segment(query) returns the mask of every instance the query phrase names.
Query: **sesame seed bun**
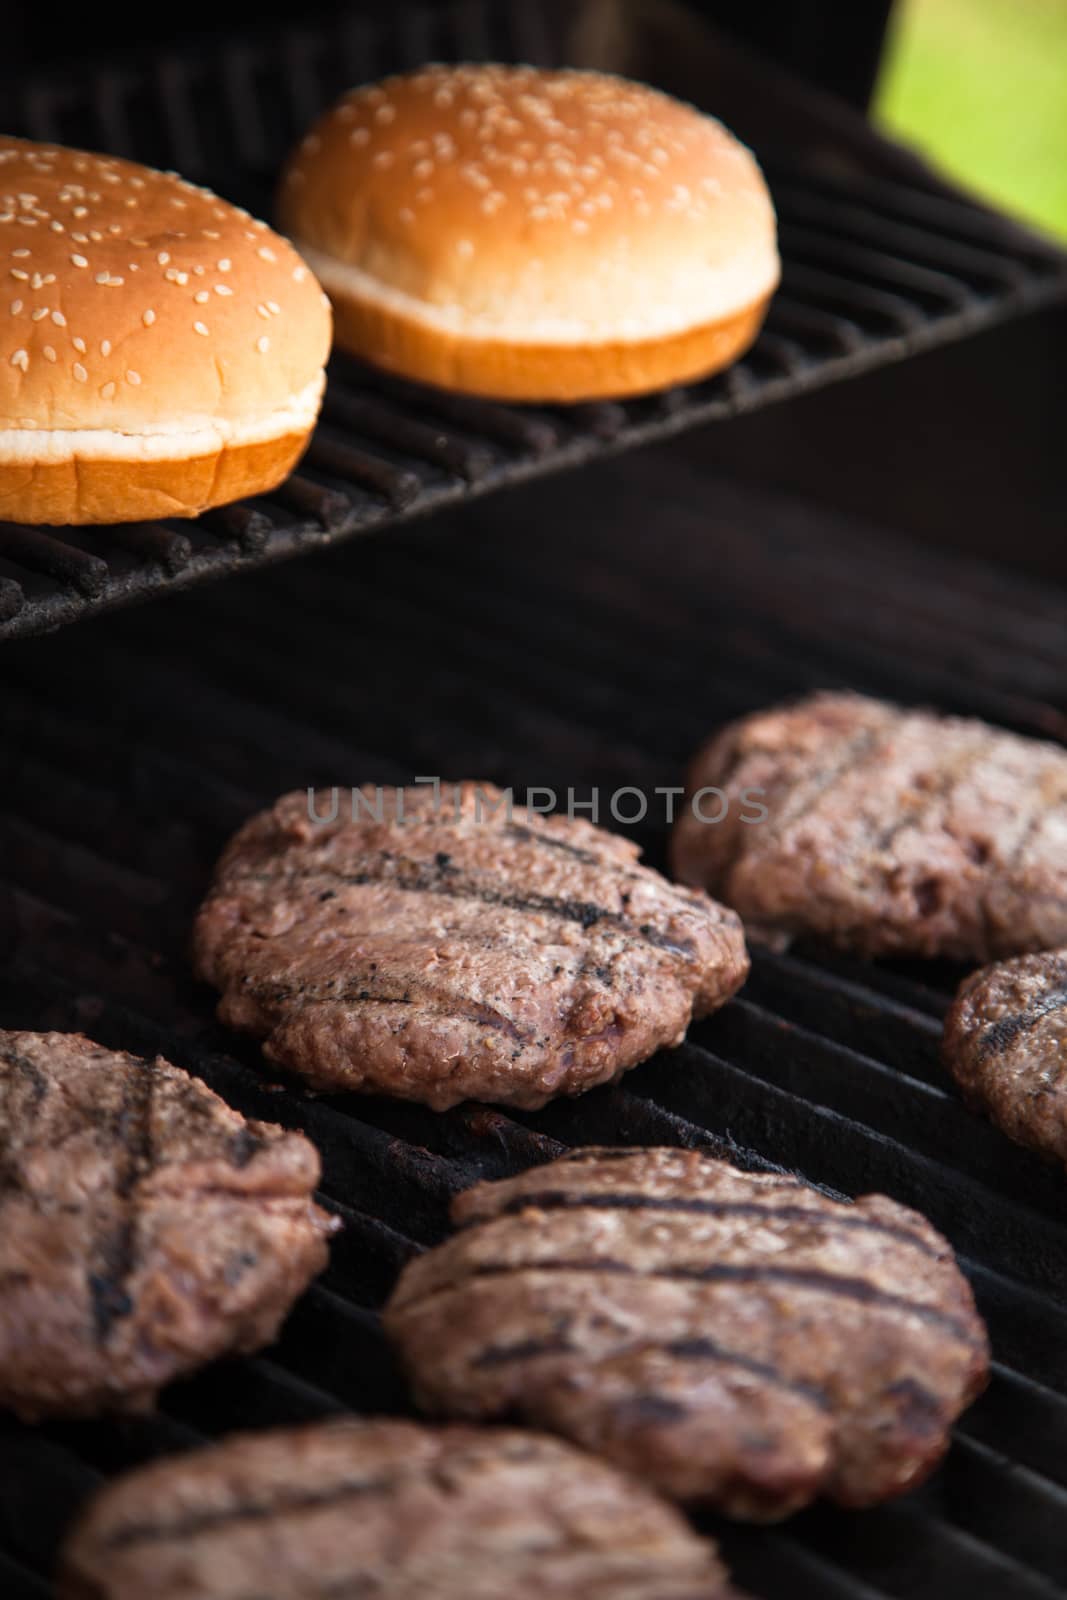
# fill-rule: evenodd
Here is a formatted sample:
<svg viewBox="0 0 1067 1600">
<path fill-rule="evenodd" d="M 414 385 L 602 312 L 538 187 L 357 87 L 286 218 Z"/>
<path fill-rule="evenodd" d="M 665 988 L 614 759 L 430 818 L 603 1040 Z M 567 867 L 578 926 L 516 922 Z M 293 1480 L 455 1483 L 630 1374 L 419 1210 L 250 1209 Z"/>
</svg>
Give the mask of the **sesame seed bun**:
<svg viewBox="0 0 1067 1600">
<path fill-rule="evenodd" d="M 572 400 L 634 394 L 712 373 L 736 358 L 754 339 L 779 276 L 773 205 L 755 160 L 717 121 L 651 88 L 600 73 L 467 64 L 431 67 L 352 91 L 318 121 L 288 164 L 279 193 L 279 219 L 332 297 L 338 344 L 381 366 L 446 388 L 517 400 Z"/>
<path fill-rule="evenodd" d="M 82 524 L 186 516 L 277 484 L 290 471 L 305 446 L 319 409 L 330 340 L 330 313 L 321 288 L 290 245 L 245 212 L 178 178 L 121 160 L 0 137 L 0 518 L 33 523 Z"/>
</svg>

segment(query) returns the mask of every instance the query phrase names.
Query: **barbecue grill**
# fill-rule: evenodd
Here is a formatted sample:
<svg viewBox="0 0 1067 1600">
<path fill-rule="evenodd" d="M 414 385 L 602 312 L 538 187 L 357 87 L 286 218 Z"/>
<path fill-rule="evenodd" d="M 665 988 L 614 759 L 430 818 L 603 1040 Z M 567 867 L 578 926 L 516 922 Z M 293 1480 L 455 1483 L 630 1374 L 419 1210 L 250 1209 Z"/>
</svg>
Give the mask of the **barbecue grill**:
<svg viewBox="0 0 1067 1600">
<path fill-rule="evenodd" d="M 257 1047 L 221 1029 L 186 960 L 189 922 L 223 840 L 251 812 L 293 786 L 402 781 L 423 773 L 588 791 L 672 783 L 712 725 L 815 687 L 846 687 L 985 718 L 1039 737 L 1067 738 L 1067 594 L 968 558 L 937 553 L 841 513 L 715 473 L 669 435 L 904 356 L 1065 293 L 1062 256 L 884 151 L 877 162 L 839 131 L 836 164 L 777 156 L 768 166 L 783 222 L 786 284 L 757 347 L 731 374 L 642 402 L 541 410 L 434 396 L 335 361 L 323 425 L 299 474 L 277 495 L 184 524 L 0 533 L 0 633 L 29 636 L 117 607 L 53 638 L 23 638 L 4 647 L 0 743 L 6 754 L 0 828 L 0 1021 L 7 1027 L 82 1029 L 108 1046 L 167 1054 L 246 1113 L 306 1130 L 324 1155 L 323 1203 L 345 1220 L 327 1272 L 298 1303 L 275 1347 L 170 1387 L 153 1417 L 29 1428 L 0 1418 L 0 1596 L 30 1600 L 46 1595 L 57 1543 L 85 1494 L 117 1470 L 234 1430 L 303 1420 L 335 1411 L 406 1412 L 409 1402 L 375 1318 L 402 1262 L 446 1233 L 449 1197 L 478 1178 L 500 1177 L 584 1142 L 701 1146 L 746 1166 L 786 1168 L 840 1195 L 882 1190 L 923 1211 L 957 1248 L 991 1330 L 996 1365 L 989 1391 L 960 1421 L 946 1465 L 919 1493 L 864 1514 L 817 1507 L 770 1531 L 701 1518 L 752 1595 L 787 1600 L 1047 1600 L 1067 1594 L 1067 1227 L 1062 1176 L 964 1110 L 937 1063 L 941 1017 L 960 973 L 940 965 L 861 963 L 801 945 L 784 955 L 759 950 L 742 996 L 617 1086 L 528 1115 L 467 1105 L 443 1115 L 385 1100 L 311 1096 L 265 1076 Z M 353 79 L 437 54 L 554 60 L 562 48 L 539 10 L 464 6 L 377 32 L 341 24 L 288 39 L 239 40 L 212 60 L 174 54 L 25 85 L 19 129 L 175 166 L 261 206 L 266 172 L 317 105 Z M 666 829 L 652 816 L 629 830 L 662 867 Z M 344 537 L 433 510 L 433 517 L 344 549 Z"/>
</svg>

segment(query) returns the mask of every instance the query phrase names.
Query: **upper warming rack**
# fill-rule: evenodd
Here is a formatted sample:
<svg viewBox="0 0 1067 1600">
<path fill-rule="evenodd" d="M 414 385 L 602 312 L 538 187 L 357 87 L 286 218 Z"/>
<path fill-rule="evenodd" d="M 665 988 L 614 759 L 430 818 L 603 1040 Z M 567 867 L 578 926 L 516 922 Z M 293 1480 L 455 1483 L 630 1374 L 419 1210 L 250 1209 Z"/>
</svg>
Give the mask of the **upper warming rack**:
<svg viewBox="0 0 1067 1600">
<path fill-rule="evenodd" d="M 784 264 L 783 284 L 755 348 L 734 369 L 704 382 L 635 401 L 559 408 L 506 405 L 444 395 L 374 373 L 342 355 L 334 358 L 322 421 L 300 470 L 276 494 L 209 513 L 200 519 L 80 530 L 0 527 L 0 639 L 46 631 L 97 611 L 278 559 L 453 502 L 782 399 L 953 339 L 1067 293 L 1067 257 L 999 217 L 916 176 L 872 176 L 859 147 L 829 165 L 782 152 L 760 148 L 778 211 Z M 565 54 L 539 5 L 470 4 L 431 12 L 405 11 L 389 26 L 354 19 L 232 43 L 220 51 L 171 52 L 120 66 L 24 82 L 8 94 L 12 132 L 111 152 L 179 171 L 262 214 L 269 212 L 274 174 L 288 149 L 317 112 L 350 83 L 433 59 L 500 59 L 552 64 Z"/>
</svg>

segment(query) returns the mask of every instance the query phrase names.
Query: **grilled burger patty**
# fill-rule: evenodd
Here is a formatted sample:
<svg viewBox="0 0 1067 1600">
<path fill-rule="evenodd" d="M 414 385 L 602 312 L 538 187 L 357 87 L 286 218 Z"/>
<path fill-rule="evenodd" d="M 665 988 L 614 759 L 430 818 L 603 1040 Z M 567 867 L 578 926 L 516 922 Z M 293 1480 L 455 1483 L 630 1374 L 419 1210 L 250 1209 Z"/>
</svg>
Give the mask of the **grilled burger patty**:
<svg viewBox="0 0 1067 1600">
<path fill-rule="evenodd" d="M 991 965 L 970 976 L 963 984 L 946 1019 L 942 1057 L 971 1107 L 984 1112 L 1014 1141 L 1047 1153 L 1067 1165 L 1067 947 Z"/>
<path fill-rule="evenodd" d="M 0 1032 L 0 1403 L 27 1419 L 139 1408 L 150 1403 L 162 1385 L 225 1353 L 252 1350 L 270 1341 L 293 1301 L 325 1263 L 333 1221 L 311 1202 L 320 1167 L 316 1150 L 303 1136 L 238 1116 L 205 1086 L 161 1058 L 151 1061 L 102 1048 L 80 1034 Z"/>
<path fill-rule="evenodd" d="M 265 1054 L 321 1088 L 358 1089 L 422 1101 L 441 1110 L 469 1097 L 528 1108 L 610 1081 L 660 1048 L 679 1043 L 691 1018 L 721 1006 L 742 984 L 749 967 L 739 920 L 698 891 L 680 888 L 639 864 L 637 847 L 582 820 L 540 816 L 517 806 L 509 819 L 500 792 L 486 784 L 443 789 L 440 806 L 427 788 L 382 791 L 382 820 L 343 806 L 334 822 L 312 821 L 306 793 L 291 794 L 246 824 L 227 847 L 198 918 L 194 943 L 199 973 L 222 991 L 221 1020 L 265 1038 Z"/>
<path fill-rule="evenodd" d="M 292 1600 L 619 1600 L 735 1600 L 712 1545 L 693 1534 L 678 1514 L 639 1485 L 564 1443 L 533 1434 L 457 1426 L 433 1429 L 402 1421 L 342 1420 L 295 1429 L 232 1437 L 217 1446 L 155 1463 L 103 1489 L 75 1529 L 63 1553 L 59 1600 Z"/>
<path fill-rule="evenodd" d="M 686 804 L 671 840 L 674 870 L 686 883 L 705 885 L 741 913 L 749 933 L 782 942 L 799 932 L 813 933 L 866 956 L 904 954 L 985 960 L 1067 942 L 1067 750 L 1013 735 L 974 721 L 906 710 L 855 695 L 826 693 L 748 718 L 722 730 L 696 758 L 690 774 L 690 792 L 713 785 L 731 797 L 727 818 L 717 826 L 699 822 Z M 766 820 L 743 822 L 743 791 L 761 790 Z M 715 797 L 704 797 L 705 814 L 716 814 Z"/>
<path fill-rule="evenodd" d="M 829 1199 L 790 1177 L 744 1173 L 697 1151 L 588 1149 L 505 1181 L 476 1185 L 453 1202 L 456 1236 L 406 1265 L 384 1316 L 425 1410 L 467 1417 L 518 1416 L 565 1434 L 682 1500 L 712 1503 L 734 1516 L 763 1520 L 783 1516 L 822 1493 L 847 1506 L 866 1506 L 906 1490 L 924 1478 L 945 1451 L 950 1424 L 987 1381 L 986 1334 L 950 1248 L 923 1217 L 879 1195 L 849 1205 Z"/>
</svg>

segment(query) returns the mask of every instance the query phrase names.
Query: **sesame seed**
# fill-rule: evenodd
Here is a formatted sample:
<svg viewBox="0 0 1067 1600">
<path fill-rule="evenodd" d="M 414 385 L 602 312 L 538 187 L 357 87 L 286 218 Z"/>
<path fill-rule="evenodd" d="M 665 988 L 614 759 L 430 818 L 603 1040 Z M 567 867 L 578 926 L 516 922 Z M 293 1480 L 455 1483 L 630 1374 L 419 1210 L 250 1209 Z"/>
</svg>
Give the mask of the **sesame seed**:
<svg viewBox="0 0 1067 1600">
<path fill-rule="evenodd" d="M 17 299 L 10 304 L 10 313 L 13 315 L 19 315 L 23 309 L 24 303 L 21 299 Z"/>
<path fill-rule="evenodd" d="M 100 350 L 102 355 L 106 357 L 110 355 L 112 347 L 110 340 L 105 339 L 101 341 Z"/>
<path fill-rule="evenodd" d="M 72 370 L 74 378 L 79 382 L 83 383 L 87 381 L 88 374 L 84 366 L 79 363 L 74 363 Z"/>
<path fill-rule="evenodd" d="M 307 269 L 303 266 L 297 266 L 292 273 L 292 277 L 295 282 L 303 282 L 307 275 Z"/>
<path fill-rule="evenodd" d="M 164 266 L 168 265 L 171 259 L 170 255 L 166 250 L 158 252 L 157 257 L 157 261 L 159 265 Z"/>
<path fill-rule="evenodd" d="M 209 329 L 202 321 L 197 321 L 193 323 L 194 331 L 203 336 L 209 336 Z"/>
<path fill-rule="evenodd" d="M 261 246 L 257 251 L 257 255 L 262 259 L 268 262 L 274 262 L 278 259 L 272 249 L 266 246 Z"/>
<path fill-rule="evenodd" d="M 11 252 L 12 256 L 18 258 L 25 258 L 30 256 L 32 252 L 27 248 L 18 248 Z"/>
<path fill-rule="evenodd" d="M 224 258 L 217 261 L 217 270 L 223 273 L 230 271 L 232 264 L 230 258 Z"/>
<path fill-rule="evenodd" d="M 24 269 L 14 268 L 10 268 L 10 275 L 18 281 L 29 281 L 29 275 Z"/>
<path fill-rule="evenodd" d="M 257 314 L 266 319 L 270 317 L 270 312 L 265 304 L 261 303 L 257 306 Z"/>
<path fill-rule="evenodd" d="M 37 308 L 31 313 L 31 320 L 37 322 L 42 320 L 49 315 L 50 308 L 46 306 Z"/>
<path fill-rule="evenodd" d="M 142 321 L 145 326 L 151 326 L 156 320 L 156 314 L 154 310 L 150 308 L 145 310 L 142 316 Z"/>
<path fill-rule="evenodd" d="M 256 347 L 259 353 L 266 353 L 270 347 L 270 341 L 268 337 L 264 335 L 259 337 L 256 344 Z"/>
<path fill-rule="evenodd" d="M 194 303 L 203 304 L 208 302 L 210 298 L 210 293 L 205 290 L 200 290 L 194 296 Z"/>
<path fill-rule="evenodd" d="M 232 296 L 234 292 L 228 285 L 222 284 L 215 284 L 214 291 L 217 295 L 224 296 Z"/>
<path fill-rule="evenodd" d="M 78 268 L 87 268 L 89 263 L 86 257 L 77 253 L 73 253 L 70 258 L 72 264 Z"/>
<path fill-rule="evenodd" d="M 113 397 L 116 392 L 116 382 L 110 381 L 101 388 L 100 393 L 102 398 L 109 400 Z"/>
<path fill-rule="evenodd" d="M 78 352 L 83 354 L 86 353 L 87 347 L 84 339 L 75 336 L 72 341 L 74 347 Z"/>
<path fill-rule="evenodd" d="M 49 345 L 43 346 L 43 354 L 46 360 L 53 363 L 57 360 L 57 355 L 55 349 Z"/>
<path fill-rule="evenodd" d="M 141 384 L 141 377 L 138 372 L 128 369 L 125 375 L 128 383 L 135 386 Z"/>
<path fill-rule="evenodd" d="M 24 349 L 19 349 L 11 356 L 11 365 L 20 368 L 24 373 L 28 370 L 29 360 L 28 352 Z"/>
<path fill-rule="evenodd" d="M 97 284 L 102 285 L 107 284 L 110 279 L 110 273 L 106 271 L 95 274 L 94 280 Z"/>
<path fill-rule="evenodd" d="M 56 310 L 51 313 L 51 319 L 55 325 L 63 327 L 67 326 L 67 320 L 61 311 Z"/>
</svg>

